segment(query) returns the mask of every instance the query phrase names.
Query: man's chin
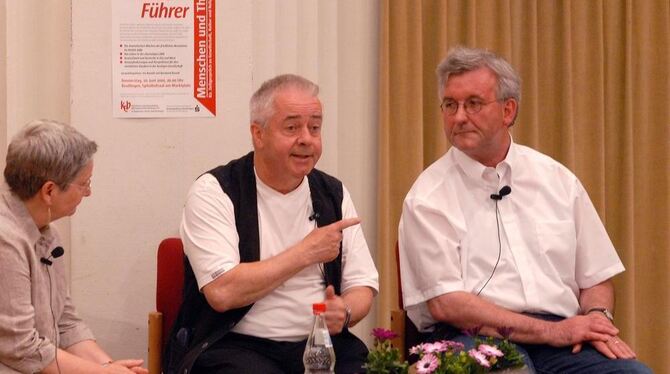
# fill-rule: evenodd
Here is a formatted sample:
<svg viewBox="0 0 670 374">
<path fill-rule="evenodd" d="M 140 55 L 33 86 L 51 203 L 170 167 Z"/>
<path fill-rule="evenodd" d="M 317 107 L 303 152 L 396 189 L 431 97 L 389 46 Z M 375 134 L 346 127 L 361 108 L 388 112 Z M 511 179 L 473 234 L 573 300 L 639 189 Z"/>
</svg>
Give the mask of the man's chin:
<svg viewBox="0 0 670 374">
<path fill-rule="evenodd" d="M 305 169 L 309 169 L 309 170 L 313 169 L 315 165 L 314 158 L 312 157 L 301 158 L 299 157 L 293 157 L 293 163 L 295 168 L 299 170 Z"/>
<path fill-rule="evenodd" d="M 475 139 L 467 138 L 463 136 L 458 136 L 451 139 L 451 144 L 457 148 L 458 149 L 465 152 L 469 150 L 471 150 L 477 148 L 479 144 L 478 143 Z"/>
<path fill-rule="evenodd" d="M 292 173 L 296 178 L 301 178 L 309 174 L 314 168 L 313 163 L 312 165 L 303 167 L 299 167 L 295 168 L 294 169 Z"/>
</svg>

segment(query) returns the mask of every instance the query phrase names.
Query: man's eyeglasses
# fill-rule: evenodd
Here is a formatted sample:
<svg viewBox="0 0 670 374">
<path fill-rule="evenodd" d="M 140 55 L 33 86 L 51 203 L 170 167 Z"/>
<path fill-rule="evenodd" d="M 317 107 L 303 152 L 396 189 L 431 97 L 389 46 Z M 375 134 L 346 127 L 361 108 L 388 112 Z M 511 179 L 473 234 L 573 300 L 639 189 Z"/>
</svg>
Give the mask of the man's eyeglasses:
<svg viewBox="0 0 670 374">
<path fill-rule="evenodd" d="M 487 102 L 481 100 L 476 98 L 469 98 L 462 102 L 465 112 L 469 114 L 476 114 L 482 110 L 483 106 L 499 101 L 500 100 L 495 100 Z M 449 115 L 455 115 L 457 112 L 461 103 L 457 101 L 451 99 L 445 98 L 440 105 L 441 110 L 445 113 Z"/>
</svg>

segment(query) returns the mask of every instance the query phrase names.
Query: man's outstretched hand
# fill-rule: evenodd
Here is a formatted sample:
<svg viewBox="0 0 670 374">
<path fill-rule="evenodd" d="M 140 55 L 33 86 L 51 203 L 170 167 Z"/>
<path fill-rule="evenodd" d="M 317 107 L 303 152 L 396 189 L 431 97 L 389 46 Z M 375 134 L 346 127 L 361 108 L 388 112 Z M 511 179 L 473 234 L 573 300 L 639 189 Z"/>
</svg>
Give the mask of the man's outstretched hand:
<svg viewBox="0 0 670 374">
<path fill-rule="evenodd" d="M 310 263 L 322 263 L 329 262 L 335 259 L 339 253 L 340 244 L 343 236 L 342 231 L 347 228 L 358 224 L 362 221 L 358 218 L 347 218 L 322 227 L 316 228 L 303 239 L 303 243 L 306 255 Z"/>
</svg>

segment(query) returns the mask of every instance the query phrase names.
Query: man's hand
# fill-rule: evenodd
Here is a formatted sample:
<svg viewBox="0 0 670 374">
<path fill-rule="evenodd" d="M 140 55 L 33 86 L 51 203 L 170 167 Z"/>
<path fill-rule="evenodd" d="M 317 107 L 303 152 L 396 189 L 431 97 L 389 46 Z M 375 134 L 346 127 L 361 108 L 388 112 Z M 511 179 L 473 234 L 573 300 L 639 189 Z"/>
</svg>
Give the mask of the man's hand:
<svg viewBox="0 0 670 374">
<path fill-rule="evenodd" d="M 317 228 L 308 234 L 303 240 L 305 250 L 305 254 L 309 259 L 311 263 L 322 263 L 331 261 L 335 259 L 339 253 L 340 243 L 342 240 L 342 230 L 361 222 L 360 218 L 347 218 L 333 223 L 329 225 Z"/>
<path fill-rule="evenodd" d="M 595 347 L 595 349 L 610 359 L 632 359 L 636 358 L 635 352 L 622 340 L 615 334 L 610 336 L 606 341 L 598 340 L 592 340 L 588 342 Z M 578 343 L 573 346 L 572 353 L 578 353 L 581 349 L 584 343 Z M 615 327 L 607 318 L 596 313 L 591 313 L 607 323 Z"/>
<path fill-rule="evenodd" d="M 336 295 L 333 286 L 329 285 L 326 289 L 326 297 L 324 301 L 326 305 L 325 319 L 330 335 L 335 335 L 340 333 L 344 328 L 344 324 L 346 317 L 346 307 L 344 301 L 340 296 Z"/>
<path fill-rule="evenodd" d="M 606 342 L 598 341 L 594 341 L 588 342 L 592 345 L 601 353 L 607 357 L 611 359 L 632 359 L 636 358 L 635 352 L 622 340 L 618 336 L 614 336 Z M 581 344 L 580 344 L 573 347 L 573 353 L 577 353 L 581 348 Z"/>
<path fill-rule="evenodd" d="M 579 315 L 553 323 L 551 328 L 548 332 L 548 344 L 554 346 L 559 347 L 579 344 L 585 341 L 598 341 L 603 342 L 607 341 L 618 334 L 619 330 L 610 322 L 606 318 L 593 314 L 587 315 Z"/>
</svg>

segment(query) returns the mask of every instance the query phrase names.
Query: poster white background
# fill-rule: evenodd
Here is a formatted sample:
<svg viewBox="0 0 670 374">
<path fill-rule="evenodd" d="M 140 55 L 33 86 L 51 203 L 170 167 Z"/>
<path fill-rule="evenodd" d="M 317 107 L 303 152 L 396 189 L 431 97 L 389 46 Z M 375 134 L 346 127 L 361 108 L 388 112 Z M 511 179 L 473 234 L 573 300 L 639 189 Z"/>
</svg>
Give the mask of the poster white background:
<svg viewBox="0 0 670 374">
<path fill-rule="evenodd" d="M 158 1 L 134 0 L 114 0 L 112 4 L 112 65 L 113 97 L 112 104 L 114 116 L 123 118 L 142 117 L 210 117 L 215 115 L 216 110 L 215 47 L 215 29 L 212 25 L 215 19 L 213 11 L 214 0 L 180 0 Z"/>
</svg>

